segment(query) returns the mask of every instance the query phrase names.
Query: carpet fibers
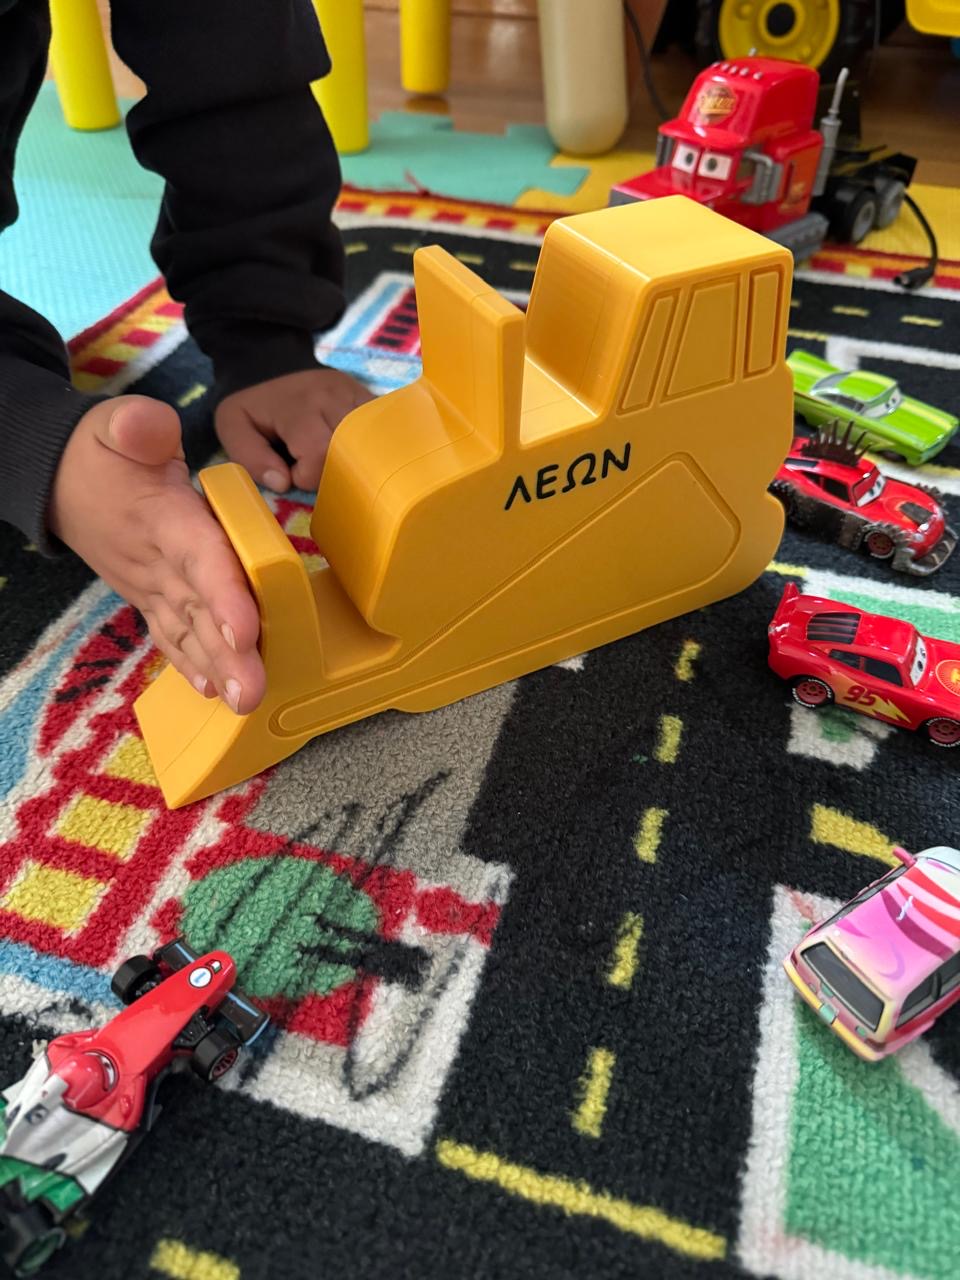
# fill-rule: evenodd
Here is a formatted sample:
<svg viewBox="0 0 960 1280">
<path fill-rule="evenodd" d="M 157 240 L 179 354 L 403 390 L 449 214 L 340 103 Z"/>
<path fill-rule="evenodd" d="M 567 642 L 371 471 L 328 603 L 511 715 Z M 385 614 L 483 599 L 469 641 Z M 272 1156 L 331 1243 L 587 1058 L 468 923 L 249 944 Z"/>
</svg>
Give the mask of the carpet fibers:
<svg viewBox="0 0 960 1280">
<path fill-rule="evenodd" d="M 54 1280 L 264 1280 L 283 1277 L 619 1277 L 814 1280 L 955 1280 L 960 1266 L 960 1010 L 947 1015 L 925 1039 L 876 1067 L 860 1063 L 796 1000 L 778 965 L 810 919 L 868 882 L 891 862 L 891 847 L 957 843 L 960 756 L 860 716 L 802 711 L 766 666 L 766 626 L 786 581 L 912 620 L 930 633 L 960 641 L 960 557 L 929 581 L 906 578 L 790 530 L 771 567 L 741 596 L 426 716 L 383 715 L 321 738 L 268 774 L 185 811 L 165 811 L 135 726 L 131 703 L 158 668 L 137 616 L 74 561 L 44 562 L 10 530 L 0 530 L 0 1060 L 7 1080 L 25 1071 L 35 1042 L 110 1016 L 109 976 L 117 961 L 182 931 L 197 948 L 219 943 L 236 957 L 245 989 L 273 1015 L 270 1031 L 220 1086 L 173 1080 L 161 1121 L 95 1203 L 90 1220 L 45 1272 Z M 531 280 L 544 219 L 526 213 L 423 200 L 352 196 L 340 207 L 350 266 L 351 310 L 321 345 L 325 358 L 389 391 L 419 372 L 410 255 L 419 244 L 438 241 L 519 302 Z M 796 280 L 790 343 L 894 374 L 918 397 L 956 410 L 960 400 L 955 279 L 908 298 L 887 282 L 899 264 L 875 255 L 827 253 Z M 154 287 L 75 345 L 76 379 L 85 386 L 143 391 L 180 406 L 194 462 L 208 453 L 207 364 L 187 338 L 176 305 Z M 960 446 L 924 470 L 960 519 Z M 307 497 L 273 500 L 278 521 L 309 558 Z"/>
</svg>

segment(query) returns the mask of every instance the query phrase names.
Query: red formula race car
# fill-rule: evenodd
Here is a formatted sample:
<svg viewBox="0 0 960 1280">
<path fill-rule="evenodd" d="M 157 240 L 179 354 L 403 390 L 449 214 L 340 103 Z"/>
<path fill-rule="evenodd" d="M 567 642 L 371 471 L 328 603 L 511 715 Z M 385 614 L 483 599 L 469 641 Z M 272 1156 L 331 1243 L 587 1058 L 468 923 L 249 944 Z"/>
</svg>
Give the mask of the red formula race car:
<svg viewBox="0 0 960 1280">
<path fill-rule="evenodd" d="M 851 605 L 820 597 L 801 595 L 793 583 L 786 587 L 769 629 L 769 665 L 779 676 L 790 681 L 794 698 L 802 707 L 819 708 L 835 703 L 891 724 L 925 732 L 930 741 L 945 748 L 960 745 L 960 646 L 922 635 L 910 623 L 870 613 Z"/>
<path fill-rule="evenodd" d="M 890 562 L 894 569 L 922 576 L 930 575 L 943 565 L 956 547 L 957 534 L 947 523 L 939 492 L 932 488 L 901 482 L 886 476 L 862 457 L 858 438 L 851 440 L 852 426 L 842 435 L 834 423 L 812 438 L 796 437 L 790 452 L 770 487 L 772 492 L 783 502 L 788 520 L 848 549 L 864 551 L 876 559 Z"/>
<path fill-rule="evenodd" d="M 33 1275 L 65 1240 L 64 1223 L 81 1209 L 154 1123 L 160 1109 L 156 1099 L 158 1084 L 173 1068 L 190 1067 L 206 1081 L 216 1080 L 235 1064 L 241 1047 L 252 1042 L 267 1026 L 268 1017 L 235 987 L 236 969 L 230 955 L 218 950 L 199 956 L 178 939 L 149 957 L 139 956 L 125 962 L 113 977 L 113 992 L 128 1006 L 102 1028 L 63 1035 L 51 1040 L 23 1078 L 0 1093 L 0 1255 L 16 1276 Z"/>
</svg>

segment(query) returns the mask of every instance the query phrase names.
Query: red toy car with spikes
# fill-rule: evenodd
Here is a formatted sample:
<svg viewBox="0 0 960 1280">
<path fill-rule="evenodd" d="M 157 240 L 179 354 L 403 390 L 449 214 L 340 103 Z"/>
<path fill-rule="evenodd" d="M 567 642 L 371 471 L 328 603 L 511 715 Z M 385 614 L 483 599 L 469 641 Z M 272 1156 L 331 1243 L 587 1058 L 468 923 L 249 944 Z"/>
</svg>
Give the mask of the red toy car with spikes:
<svg viewBox="0 0 960 1280">
<path fill-rule="evenodd" d="M 113 991 L 127 1007 L 102 1028 L 72 1033 L 53 1038 L 22 1079 L 0 1093 L 0 1254 L 16 1276 L 33 1275 L 65 1240 L 64 1223 L 79 1212 L 153 1124 L 161 1111 L 156 1099 L 158 1084 L 173 1069 L 190 1067 L 207 1082 L 217 1080 L 234 1066 L 242 1047 L 251 1043 L 265 1028 L 269 1019 L 235 986 L 236 966 L 223 950 L 197 955 L 178 939 L 149 956 L 135 956 L 120 966 L 112 981 Z"/>
<path fill-rule="evenodd" d="M 789 583 L 769 627 L 769 664 L 774 672 L 791 683 L 794 700 L 806 708 L 821 708 L 834 703 L 900 727 L 923 731 L 932 743 L 944 747 L 960 746 L 960 645 L 921 635 L 911 623 L 868 612 L 849 604 L 800 593 L 793 583 Z"/>
<path fill-rule="evenodd" d="M 863 434 L 852 440 L 852 425 L 841 435 L 836 423 L 812 437 L 797 437 L 770 490 L 783 502 L 788 520 L 848 549 L 860 550 L 898 570 L 925 577 L 940 569 L 955 549 L 958 534 L 947 523 L 940 493 L 935 488 L 901 482 L 885 475 L 864 457 L 860 446 Z"/>
</svg>

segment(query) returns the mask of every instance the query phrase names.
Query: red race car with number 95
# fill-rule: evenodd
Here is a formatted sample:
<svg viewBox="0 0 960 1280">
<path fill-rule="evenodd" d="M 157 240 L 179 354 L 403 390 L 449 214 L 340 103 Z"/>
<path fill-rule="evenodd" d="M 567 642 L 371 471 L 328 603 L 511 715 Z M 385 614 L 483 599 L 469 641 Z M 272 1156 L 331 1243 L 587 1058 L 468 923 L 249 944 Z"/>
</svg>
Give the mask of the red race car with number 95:
<svg viewBox="0 0 960 1280">
<path fill-rule="evenodd" d="M 923 731 L 932 743 L 944 747 L 960 746 L 960 645 L 922 635 L 912 624 L 827 598 L 803 595 L 792 582 L 786 586 L 776 612 L 768 628 L 770 668 L 790 683 L 795 701 L 806 708 L 819 708 L 835 703 L 896 726 Z"/>
</svg>

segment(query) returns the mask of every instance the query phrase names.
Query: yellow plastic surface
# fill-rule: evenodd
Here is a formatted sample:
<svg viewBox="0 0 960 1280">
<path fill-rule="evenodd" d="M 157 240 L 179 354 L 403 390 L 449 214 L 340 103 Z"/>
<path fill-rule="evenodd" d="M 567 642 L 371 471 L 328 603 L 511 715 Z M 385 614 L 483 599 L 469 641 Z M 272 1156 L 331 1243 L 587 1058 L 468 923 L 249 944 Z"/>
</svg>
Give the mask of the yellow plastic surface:
<svg viewBox="0 0 960 1280">
<path fill-rule="evenodd" d="M 121 119 L 113 84 L 106 45 L 96 0 L 50 0 L 52 27 L 50 58 L 59 97 L 67 124 L 74 129 L 88 131 L 108 129 L 118 125 Z"/>
<path fill-rule="evenodd" d="M 908 21 L 917 30 L 926 33 L 960 38 L 960 0 L 907 0 L 906 9 Z"/>
<path fill-rule="evenodd" d="M 313 83 L 312 90 L 322 109 L 338 153 L 347 154 L 365 151 L 369 144 L 365 31 L 362 0 L 313 0 L 332 64 L 332 70 L 327 76 Z"/>
<path fill-rule="evenodd" d="M 414 259 L 424 366 L 420 380 L 354 411 L 334 435 L 310 527 L 329 564 L 310 575 L 244 471 L 230 463 L 201 473 L 205 491 L 244 564 L 260 607 L 268 693 L 260 708 L 244 718 L 201 696 L 169 667 L 136 704 L 144 737 L 168 805 L 178 806 L 240 781 L 289 755 L 316 735 L 388 708 L 429 710 L 737 592 L 762 572 L 783 533 L 782 507 L 765 490 L 790 446 L 793 420 L 791 379 L 783 357 L 793 265 L 787 250 L 683 197 L 671 197 L 560 219 L 546 233 L 527 317 L 439 247 L 421 249 Z"/>
<path fill-rule="evenodd" d="M 413 94 L 442 94 L 448 88 L 450 72 L 450 36 L 451 0 L 400 0 L 401 34 L 401 76 L 403 88 Z"/>
</svg>

